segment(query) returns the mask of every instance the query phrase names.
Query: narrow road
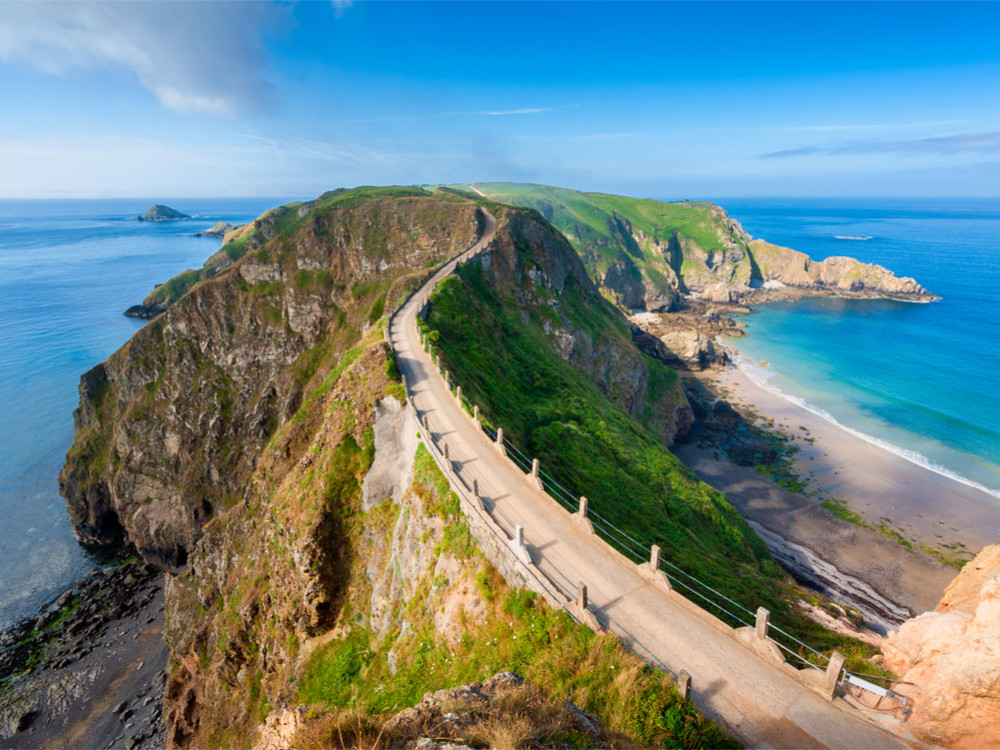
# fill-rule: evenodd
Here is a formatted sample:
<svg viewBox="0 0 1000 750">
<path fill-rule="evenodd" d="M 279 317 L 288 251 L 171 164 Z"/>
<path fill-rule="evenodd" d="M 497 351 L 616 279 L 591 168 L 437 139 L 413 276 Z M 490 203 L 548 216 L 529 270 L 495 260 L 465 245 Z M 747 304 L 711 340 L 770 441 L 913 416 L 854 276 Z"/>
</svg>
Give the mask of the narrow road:
<svg viewBox="0 0 1000 750">
<path fill-rule="evenodd" d="M 428 419 L 429 429 L 438 444 L 447 443 L 450 460 L 470 486 L 474 479 L 498 523 L 512 532 L 514 524 L 523 526 L 525 542 L 537 564 L 571 599 L 578 582 L 586 583 L 590 600 L 614 618 L 616 624 L 675 672 L 683 670 L 692 675 L 692 689 L 751 746 L 768 745 L 777 748 L 905 748 L 909 745 L 869 723 L 848 706 L 830 702 L 809 689 L 785 669 L 768 662 L 646 580 L 631 563 L 572 520 L 570 514 L 535 486 L 530 477 L 504 456 L 461 408 L 421 345 L 416 318 L 436 284 L 454 271 L 455 267 L 486 248 L 495 235 L 496 221 L 489 213 L 486 228 L 480 241 L 437 271 L 391 318 L 388 334 L 417 412 Z"/>
</svg>

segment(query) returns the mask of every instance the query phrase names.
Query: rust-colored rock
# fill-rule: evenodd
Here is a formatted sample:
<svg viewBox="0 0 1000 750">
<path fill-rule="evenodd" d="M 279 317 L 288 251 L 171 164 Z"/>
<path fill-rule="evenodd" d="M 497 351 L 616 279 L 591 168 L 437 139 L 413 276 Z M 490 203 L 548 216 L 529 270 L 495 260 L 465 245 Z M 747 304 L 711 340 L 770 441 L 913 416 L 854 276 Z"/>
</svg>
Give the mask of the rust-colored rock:
<svg viewBox="0 0 1000 750">
<path fill-rule="evenodd" d="M 882 647 L 887 666 L 899 675 L 901 680 L 912 683 L 898 688 L 913 698 L 913 712 L 908 726 L 918 738 L 948 747 L 961 748 L 1000 748 L 1000 545 L 993 545 L 981 551 L 965 568 L 947 589 L 938 607 L 906 622 L 886 639 Z"/>
</svg>

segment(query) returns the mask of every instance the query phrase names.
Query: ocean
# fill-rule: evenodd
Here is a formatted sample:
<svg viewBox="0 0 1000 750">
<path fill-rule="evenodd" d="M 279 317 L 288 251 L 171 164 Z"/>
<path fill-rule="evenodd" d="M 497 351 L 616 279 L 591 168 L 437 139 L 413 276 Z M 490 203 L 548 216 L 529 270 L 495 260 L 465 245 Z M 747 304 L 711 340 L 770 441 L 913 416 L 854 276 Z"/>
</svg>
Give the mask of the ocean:
<svg viewBox="0 0 1000 750">
<path fill-rule="evenodd" d="M 932 470 L 987 493 L 1000 510 L 1000 304 L 1000 200 L 976 199 L 734 199 L 718 201 L 751 235 L 805 252 L 818 261 L 835 254 L 885 266 L 900 276 L 911 276 L 942 300 L 927 304 L 876 300 L 814 299 L 761 305 L 745 319 L 749 337 L 726 342 L 739 350 L 739 365 L 755 382 L 867 441 Z"/>
<path fill-rule="evenodd" d="M 1000 320 L 1000 200 L 768 200 L 730 199 L 718 201 L 753 235 L 809 253 L 815 259 L 847 254 L 914 278 L 944 299 L 931 304 L 832 299 L 768 304 L 746 317 L 750 337 L 733 342 L 741 352 L 741 364 L 755 380 L 867 439 L 961 481 L 984 488 L 1000 500 Z M 150 223 L 133 221 L 153 200 L 57 201 L 0 201 L 0 627 L 31 613 L 102 561 L 75 542 L 56 479 L 72 439 L 72 411 L 77 405 L 79 376 L 121 346 L 144 322 L 121 315 L 157 284 L 188 268 L 197 268 L 220 246 L 219 240 L 190 236 L 220 220 L 244 224 L 287 198 L 162 201 L 198 218 L 178 222 Z"/>
<path fill-rule="evenodd" d="M 174 222 L 154 223 L 133 221 L 153 200 L 0 201 L 0 628 L 30 613 L 102 562 L 102 557 L 83 549 L 74 539 L 63 499 L 59 496 L 57 477 L 73 435 L 72 413 L 77 404 L 79 375 L 105 359 L 145 323 L 122 315 L 125 309 L 140 302 L 153 286 L 188 268 L 198 268 L 220 245 L 219 239 L 191 237 L 220 220 L 243 224 L 288 199 L 260 199 L 155 201 L 165 203 L 197 218 Z"/>
</svg>

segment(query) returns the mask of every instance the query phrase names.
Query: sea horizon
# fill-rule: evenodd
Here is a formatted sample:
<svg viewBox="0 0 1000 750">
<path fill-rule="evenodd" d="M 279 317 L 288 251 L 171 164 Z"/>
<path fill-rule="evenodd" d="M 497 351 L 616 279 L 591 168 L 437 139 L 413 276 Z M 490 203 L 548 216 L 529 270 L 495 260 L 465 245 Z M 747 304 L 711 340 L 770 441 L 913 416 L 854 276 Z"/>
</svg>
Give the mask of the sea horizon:
<svg viewBox="0 0 1000 750">
<path fill-rule="evenodd" d="M 80 376 L 120 347 L 144 323 L 121 315 L 158 284 L 186 269 L 199 267 L 219 246 L 218 240 L 190 236 L 220 220 L 243 224 L 288 199 L 116 199 L 0 199 L 0 332 L 7 344 L 0 363 L 0 505 L 10 521 L 0 533 L 0 626 L 29 615 L 101 561 L 75 543 L 63 500 L 58 494 L 57 475 L 72 438 L 72 417 Z M 828 199 L 734 199 L 717 201 L 753 235 L 806 252 L 819 261 L 831 254 L 851 255 L 913 277 L 944 300 L 928 305 L 848 300 L 824 311 L 823 301 L 767 305 L 746 318 L 750 337 L 735 343 L 749 362 L 769 361 L 765 374 L 771 388 L 824 412 L 847 429 L 920 455 L 930 463 L 994 490 L 990 472 L 1000 471 L 988 458 L 1000 436 L 958 412 L 951 436 L 936 433 L 942 409 L 927 409 L 920 399 L 890 399 L 872 391 L 872 383 L 855 382 L 836 369 L 852 357 L 831 350 L 817 359 L 825 323 L 831 321 L 872 331 L 906 331 L 908 339 L 897 343 L 902 351 L 940 348 L 941 337 L 970 321 L 969 304 L 981 306 L 980 327 L 964 330 L 964 355 L 997 333 L 987 310 L 1000 310 L 1000 303 L 990 291 L 948 276 L 950 265 L 928 264 L 947 247 L 950 253 L 975 257 L 983 237 L 1000 231 L 1000 199 L 981 199 L 956 217 L 956 198 L 914 207 L 912 199 L 900 198 L 831 206 Z M 922 373 L 932 375 L 932 391 L 948 390 L 976 375 L 982 388 L 1000 388 L 985 353 L 969 368 L 942 361 Z M 146 223 L 133 220 L 153 202 L 166 204 L 198 217 L 178 222 Z M 927 222 L 950 222 L 951 239 L 938 237 L 930 244 L 909 241 Z M 956 455 L 941 455 L 941 447 L 920 442 L 930 435 Z M 984 442 L 973 450 L 962 442 L 977 433 Z M 835 236 L 872 236 L 871 240 L 837 240 Z M 981 476 L 970 470 L 972 460 L 982 460 Z M 930 267 L 947 272 L 928 279 Z M 909 358 L 897 368 L 906 374 Z M 879 377 L 897 376 L 883 368 Z M 921 308 L 931 315 L 910 313 Z"/>
</svg>

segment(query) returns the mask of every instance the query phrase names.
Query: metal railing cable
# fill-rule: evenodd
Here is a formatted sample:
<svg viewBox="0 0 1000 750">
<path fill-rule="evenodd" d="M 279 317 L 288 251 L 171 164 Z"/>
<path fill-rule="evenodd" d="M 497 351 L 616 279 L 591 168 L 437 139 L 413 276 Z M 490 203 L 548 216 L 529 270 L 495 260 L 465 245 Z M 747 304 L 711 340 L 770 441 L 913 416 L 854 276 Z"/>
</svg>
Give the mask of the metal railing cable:
<svg viewBox="0 0 1000 750">
<path fill-rule="evenodd" d="M 662 571 L 671 574 L 672 582 L 723 615 L 742 626 L 754 627 L 756 616 L 755 612 L 661 556 L 660 565 Z M 648 546 L 588 506 L 587 517 L 601 536 L 612 543 L 614 547 L 636 562 L 645 562 L 648 558 Z M 794 660 L 810 668 L 819 669 L 817 665 L 806 659 L 794 648 L 780 641 L 785 640 L 809 652 L 822 661 L 829 662 L 829 657 L 786 631 L 776 624 L 770 623 L 767 637 Z M 544 469 L 539 469 L 539 478 L 551 498 L 571 512 L 575 512 L 579 503 L 579 496 L 568 489 Z M 531 472 L 532 460 L 505 434 L 502 442 L 508 458 L 523 471 Z M 497 432 L 480 419 L 480 429 L 496 443 Z M 471 415 L 476 407 L 463 392 L 461 402 L 464 410 Z M 438 369 L 443 378 L 446 369 L 439 363 Z M 450 382 L 447 388 L 455 395 Z"/>
<path fill-rule="evenodd" d="M 662 557 L 659 562 L 675 574 L 674 583 L 705 602 L 713 609 L 720 611 L 736 622 L 753 627 L 744 617 L 731 611 L 695 587 L 704 589 L 754 619 L 756 613 Z M 646 546 L 627 532 L 588 508 L 587 516 L 597 531 L 615 547 L 637 562 L 646 561 Z M 547 472 L 539 468 L 538 477 L 550 497 L 571 512 L 575 512 L 580 499 Z M 828 657 L 776 625 L 769 624 L 769 637 L 779 648 L 793 659 L 810 668 L 817 669 L 816 665 L 803 658 L 798 652 L 771 636 L 771 630 L 823 660 L 830 661 Z M 504 451 L 514 464 L 526 472 L 531 472 L 533 461 L 514 444 L 507 435 L 503 438 Z M 458 397 L 462 409 L 470 416 L 475 415 L 475 405 L 463 394 L 454 389 L 444 367 L 439 364 L 437 368 L 452 395 Z M 615 625 L 646 652 L 659 666 L 674 675 L 671 670 L 652 654 L 645 645 L 635 638 L 608 613 L 598 607 L 606 621 Z M 497 517 L 513 532 L 515 524 L 494 502 L 486 513 Z M 498 433 L 480 418 L 479 428 L 495 442 Z M 476 508 L 476 502 L 464 497 L 467 503 Z M 623 643 L 638 655 L 624 638 Z M 449 467 L 458 476 L 453 464 Z M 553 566 L 565 580 L 565 575 Z M 424 342 L 425 351 L 431 348 Z M 693 584 L 680 580 L 678 575 Z"/>
</svg>

